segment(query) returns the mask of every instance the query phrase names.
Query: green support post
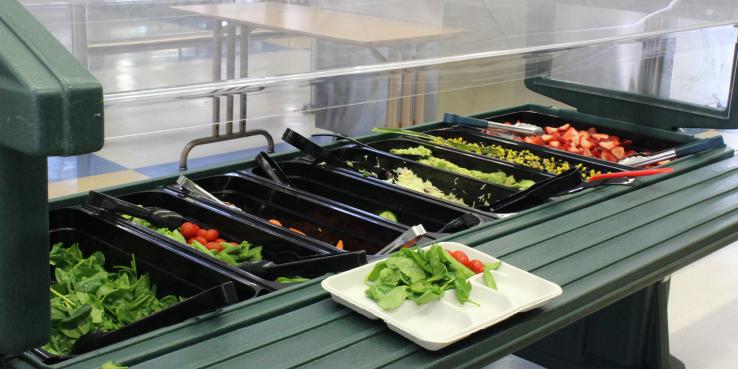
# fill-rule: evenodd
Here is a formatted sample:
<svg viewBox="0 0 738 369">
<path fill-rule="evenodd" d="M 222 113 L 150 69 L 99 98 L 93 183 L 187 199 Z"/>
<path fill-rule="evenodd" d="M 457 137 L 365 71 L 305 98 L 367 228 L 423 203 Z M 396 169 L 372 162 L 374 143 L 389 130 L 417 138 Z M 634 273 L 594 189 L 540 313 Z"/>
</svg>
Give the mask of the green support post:
<svg viewBox="0 0 738 369">
<path fill-rule="evenodd" d="M 15 0 L 0 1 L 0 133 L 0 234 L 5 235 L 0 248 L 0 350 L 0 355 L 15 354 L 44 344 L 48 340 L 50 315 L 49 298 L 47 156 L 80 154 L 95 151 L 102 147 L 103 137 L 102 88 L 98 81 L 88 72 Z"/>
</svg>

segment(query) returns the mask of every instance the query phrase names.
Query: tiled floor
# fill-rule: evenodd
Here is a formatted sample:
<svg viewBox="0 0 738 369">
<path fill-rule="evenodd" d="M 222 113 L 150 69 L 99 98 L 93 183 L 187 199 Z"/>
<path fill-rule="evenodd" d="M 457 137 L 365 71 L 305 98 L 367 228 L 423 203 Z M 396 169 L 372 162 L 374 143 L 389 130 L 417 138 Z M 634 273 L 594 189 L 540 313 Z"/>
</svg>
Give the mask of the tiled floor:
<svg viewBox="0 0 738 369">
<path fill-rule="evenodd" d="M 193 100 L 178 103 L 131 107 L 115 107 L 106 111 L 106 141 L 104 149 L 96 153 L 77 157 L 49 159 L 49 197 L 54 197 L 176 173 L 178 156 L 185 143 L 192 139 L 210 134 L 210 100 Z M 673 276 L 669 311 L 672 352 L 691 368 L 704 369 L 729 369 L 738 366 L 738 244 L 733 244 L 677 272 Z M 172 51 L 150 53 L 142 61 L 135 55 L 125 61 L 121 56 L 96 61 L 94 73 L 105 83 L 106 89 L 113 91 L 173 84 L 172 81 L 208 81 L 208 56 L 198 58 L 186 53 Z M 276 94 L 256 94 L 249 101 L 249 127 L 266 129 L 277 139 L 287 126 L 306 134 L 318 132 L 312 115 L 300 113 L 300 108 L 309 101 L 310 89 L 302 88 Z M 286 71 L 303 69 L 310 63 L 304 40 L 296 43 L 280 40 L 273 45 L 303 45 L 294 47 L 262 45 L 252 50 L 250 70 L 256 76 L 265 68 L 276 68 Z M 253 157 L 264 143 L 260 137 L 197 147 L 191 154 L 190 169 L 218 165 Z M 461 92 L 439 98 L 439 105 L 448 110 L 471 101 L 489 101 L 489 95 L 477 95 L 483 93 L 474 89 L 474 96 L 467 96 Z M 496 369 L 536 369 L 540 367 L 515 357 L 510 356 L 488 367 Z M 187 75 L 176 75 L 166 67 L 166 63 L 184 57 L 184 65 L 190 65 Z M 133 80 L 121 77 L 120 71 L 135 69 L 137 75 L 149 77 Z M 735 148 L 738 143 L 738 133 L 723 132 Z M 294 113 L 277 117 L 275 113 L 281 112 L 288 106 Z M 276 145 L 279 150 L 290 149 L 284 143 Z M 463 105 L 467 111 L 475 108 Z"/>
</svg>

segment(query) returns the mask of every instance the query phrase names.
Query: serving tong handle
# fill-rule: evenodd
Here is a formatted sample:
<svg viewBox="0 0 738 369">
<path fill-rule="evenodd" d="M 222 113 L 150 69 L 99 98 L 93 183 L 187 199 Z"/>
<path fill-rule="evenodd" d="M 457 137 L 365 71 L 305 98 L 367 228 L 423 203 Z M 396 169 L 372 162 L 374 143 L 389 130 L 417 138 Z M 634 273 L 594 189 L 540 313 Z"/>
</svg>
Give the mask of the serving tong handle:
<svg viewBox="0 0 738 369">
<path fill-rule="evenodd" d="M 243 210 L 233 205 L 224 202 L 207 191 L 198 185 L 193 181 L 182 175 L 180 175 L 176 182 L 179 186 L 189 194 L 205 198 L 216 203 L 229 208 L 239 211 L 243 211 Z"/>
<path fill-rule="evenodd" d="M 410 247 L 419 241 L 427 232 L 422 224 L 412 227 L 403 233 L 385 247 L 377 252 L 376 255 L 385 255 L 391 253 L 400 248 L 404 246 Z"/>
<path fill-rule="evenodd" d="M 445 113 L 443 118 L 444 122 L 469 126 L 486 129 L 491 129 L 501 131 L 508 133 L 512 133 L 529 136 L 534 135 L 541 135 L 545 133 L 541 127 L 527 123 L 518 123 L 511 125 L 475 118 L 468 117 L 450 113 Z"/>
<path fill-rule="evenodd" d="M 678 158 L 708 150 L 724 147 L 725 144 L 722 136 L 717 136 L 706 139 L 703 139 L 692 143 L 657 153 L 646 157 L 640 156 L 625 158 L 618 163 L 629 166 L 639 167 L 657 163 L 663 161 Z"/>
<path fill-rule="evenodd" d="M 267 175 L 271 179 L 277 184 L 289 187 L 294 187 L 293 185 L 287 176 L 283 171 L 277 162 L 272 159 L 268 154 L 262 151 L 256 156 L 255 160 L 257 164 Z"/>
<path fill-rule="evenodd" d="M 287 128 L 283 134 L 282 139 L 304 153 L 309 155 L 318 161 L 323 161 L 331 165 L 353 170 L 353 169 L 342 160 L 323 148 L 301 135 L 291 129 Z"/>
<path fill-rule="evenodd" d="M 145 219 L 157 225 L 169 228 L 179 228 L 184 221 L 184 217 L 173 211 L 156 207 L 142 207 L 120 199 L 101 193 L 94 191 L 90 191 L 85 203 L 91 206 L 115 213 L 125 213 L 136 217 Z"/>
</svg>

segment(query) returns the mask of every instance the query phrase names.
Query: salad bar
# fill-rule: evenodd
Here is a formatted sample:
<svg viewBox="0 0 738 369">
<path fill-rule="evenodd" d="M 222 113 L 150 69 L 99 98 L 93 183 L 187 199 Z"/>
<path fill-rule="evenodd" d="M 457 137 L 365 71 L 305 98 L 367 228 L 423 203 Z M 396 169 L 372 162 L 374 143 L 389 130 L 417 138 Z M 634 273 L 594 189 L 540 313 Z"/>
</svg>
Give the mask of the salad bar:
<svg viewBox="0 0 738 369">
<path fill-rule="evenodd" d="M 666 310 L 669 274 L 738 238 L 738 162 L 720 137 L 700 138 L 672 131 L 674 122 L 721 128 L 738 127 L 738 111 L 706 115 L 701 108 L 591 90 L 603 103 L 563 93 L 561 100 L 579 110 L 526 105 L 469 116 L 447 114 L 443 120 L 402 129 L 376 128 L 374 134 L 356 139 L 335 134 L 336 141 L 323 147 L 289 128 L 282 137 L 298 151 L 272 156 L 261 153 L 253 160 L 48 201 L 44 195 L 45 156 L 81 154 L 102 146 L 102 91 L 96 80 L 76 63 L 33 19 L 10 3 L 0 3 L 1 24 L 17 30 L 0 40 L 0 45 L 25 57 L 0 59 L 0 65 L 19 85 L 0 91 L 17 103 L 0 112 L 0 121 L 16 122 L 0 139 L 0 229 L 10 240 L 0 256 L 0 368 L 115 368 L 113 363 L 137 368 L 344 367 L 480 367 L 513 353 L 550 368 L 678 368 L 669 352 Z M 531 78 L 525 84 L 534 91 L 544 92 L 547 78 Z"/>
<path fill-rule="evenodd" d="M 589 177 L 615 174 L 638 175 L 638 168 L 504 138 L 467 126 L 438 122 L 406 130 L 377 130 L 383 133 L 359 140 L 340 140 L 323 148 L 305 145 L 301 135 L 289 130 L 284 137 L 302 151 L 271 158 L 267 163 L 244 163 L 228 173 L 190 173 L 196 188 L 182 185 L 188 181 L 165 179 L 158 189 L 146 184 L 62 200 L 51 210 L 52 341 L 16 359 L 13 364 L 34 363 L 62 367 L 79 365 L 96 356 L 85 353 L 93 348 L 113 356 L 122 342 L 141 339 L 148 332 L 166 327 L 174 333 L 178 324 L 198 315 L 215 317 L 228 306 L 274 295 L 284 300 L 301 290 L 314 291 L 319 280 L 339 302 L 365 315 L 385 319 L 390 328 L 429 350 L 438 350 L 477 331 L 539 305 L 561 293 L 559 286 L 545 280 L 524 282 L 527 273 L 514 267 L 485 256 L 471 260 L 461 251 L 441 249 L 434 239 L 465 239 L 471 245 L 518 220 L 543 211 L 554 218 L 623 195 L 731 155 L 719 139 L 700 140 L 665 131 L 658 137 L 644 137 L 641 142 L 657 142 L 656 146 L 644 146 L 656 151 L 696 143 L 711 145 L 695 156 L 660 164 L 671 168 L 652 170 L 655 175 L 619 186 L 539 198 L 520 213 L 493 212 L 496 204 L 527 193 L 568 175 L 581 183 Z M 415 248 L 404 248 L 368 269 L 367 261 L 384 258 L 385 247 L 398 239 L 431 246 L 426 254 Z M 416 224 L 430 231 L 410 240 L 401 237 Z M 125 287 L 134 293 L 120 303 L 107 296 Z M 209 302 L 189 309 L 186 302 L 208 292 Z M 504 254 L 504 241 L 491 249 L 496 256 Z M 452 318 L 449 309 L 470 316 Z M 545 225 L 546 217 L 538 217 L 533 224 Z M 503 270 L 518 270 L 516 279 Z M 548 297 L 537 301 L 537 291 Z M 296 285 L 305 287 L 275 292 Z M 94 338 L 104 333 L 106 340 Z M 351 280 L 363 281 L 349 286 Z M 324 279 L 329 273 L 341 273 Z"/>
</svg>

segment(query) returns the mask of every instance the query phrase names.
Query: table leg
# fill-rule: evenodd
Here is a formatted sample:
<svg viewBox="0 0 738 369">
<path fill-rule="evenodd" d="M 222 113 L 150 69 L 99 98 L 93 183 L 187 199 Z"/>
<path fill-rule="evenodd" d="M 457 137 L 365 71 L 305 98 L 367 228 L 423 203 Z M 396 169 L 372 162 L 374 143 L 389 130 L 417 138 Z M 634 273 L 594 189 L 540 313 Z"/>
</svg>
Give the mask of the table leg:
<svg viewBox="0 0 738 369">
<path fill-rule="evenodd" d="M 239 74 L 240 78 L 248 78 L 249 58 L 249 42 L 250 34 L 253 30 L 253 28 L 248 26 L 241 26 L 240 45 L 240 63 Z M 246 130 L 246 121 L 248 108 L 247 103 L 247 93 L 240 94 L 240 115 L 239 132 L 242 132 Z"/>
<path fill-rule="evenodd" d="M 226 80 L 233 80 L 235 77 L 235 63 L 236 55 L 235 57 L 236 39 L 236 30 L 237 26 L 234 24 L 229 24 L 226 32 L 227 34 L 227 49 L 226 72 Z M 233 135 L 234 108 L 234 96 L 229 94 L 226 98 L 226 135 Z"/>
<path fill-rule="evenodd" d="M 422 69 L 417 72 L 415 103 L 415 111 L 414 124 L 420 124 L 425 122 L 424 116 L 425 108 L 425 102 L 426 84 L 428 73 L 426 69 Z"/>
<path fill-rule="evenodd" d="M 222 136 L 219 129 L 221 113 L 220 97 L 216 96 L 212 98 L 213 102 L 212 119 L 213 127 L 211 136 L 196 139 L 187 143 L 180 155 L 179 166 L 180 171 L 187 170 L 187 159 L 192 149 L 197 146 L 240 138 L 261 135 L 267 140 L 267 149 L 270 153 L 274 152 L 274 141 L 271 135 L 265 130 L 246 130 L 247 106 L 247 100 L 246 93 L 241 93 L 239 97 L 239 104 L 240 108 L 238 132 L 234 132 L 233 127 L 235 106 L 234 105 L 234 96 L 229 94 L 226 98 L 226 106 L 227 112 L 226 131 Z M 221 21 L 216 21 L 214 28 L 213 67 L 213 79 L 217 81 L 222 80 L 222 59 L 223 33 Z M 236 34 L 237 24 L 227 26 L 227 46 L 226 77 L 230 79 L 235 79 L 236 51 Z M 249 36 L 253 28 L 246 26 L 240 26 L 241 32 L 239 43 L 241 48 L 239 77 L 245 79 L 248 75 L 248 50 Z"/>
<path fill-rule="evenodd" d="M 655 369 L 684 369 L 684 365 L 670 354 L 669 347 L 667 306 L 670 283 L 666 280 L 654 284 L 620 300 L 605 308 L 562 329 L 516 353 L 517 355 L 548 368 L 584 369 L 595 368 L 624 369 L 644 368 Z"/>
<path fill-rule="evenodd" d="M 213 54 L 212 75 L 214 81 L 220 81 L 222 77 L 221 65 L 222 61 L 222 20 L 216 20 L 213 29 Z M 219 135 L 220 109 L 220 97 L 216 96 L 212 98 L 213 102 L 212 113 L 212 136 L 216 137 Z"/>
<path fill-rule="evenodd" d="M 400 126 L 405 127 L 413 125 L 413 121 L 411 112 L 412 110 L 412 105 L 413 85 L 416 77 L 416 73 L 409 70 L 405 70 L 401 72 L 402 76 L 401 117 Z"/>
<path fill-rule="evenodd" d="M 398 93 L 399 85 L 401 82 L 402 76 L 401 72 L 394 71 L 389 73 L 388 80 L 387 109 L 386 127 L 393 128 L 399 127 L 398 116 Z M 388 61 L 397 61 L 400 57 L 399 50 L 395 47 L 391 47 L 389 53 Z"/>
</svg>

